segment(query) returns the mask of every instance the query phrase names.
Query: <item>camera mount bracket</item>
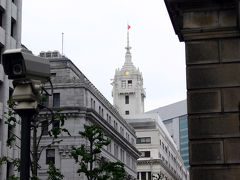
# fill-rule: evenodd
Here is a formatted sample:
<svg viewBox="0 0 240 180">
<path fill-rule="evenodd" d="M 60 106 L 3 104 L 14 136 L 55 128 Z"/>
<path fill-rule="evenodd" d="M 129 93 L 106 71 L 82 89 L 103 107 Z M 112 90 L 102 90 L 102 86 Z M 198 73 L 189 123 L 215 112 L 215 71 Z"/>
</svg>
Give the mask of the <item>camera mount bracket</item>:
<svg viewBox="0 0 240 180">
<path fill-rule="evenodd" d="M 12 97 L 12 99 L 16 104 L 14 108 L 14 110 L 27 109 L 37 109 L 38 103 L 41 97 L 39 91 L 40 93 L 41 85 L 41 81 L 36 80 L 20 81 L 18 80 L 13 82 L 14 86 L 15 86 L 14 91 Z"/>
</svg>

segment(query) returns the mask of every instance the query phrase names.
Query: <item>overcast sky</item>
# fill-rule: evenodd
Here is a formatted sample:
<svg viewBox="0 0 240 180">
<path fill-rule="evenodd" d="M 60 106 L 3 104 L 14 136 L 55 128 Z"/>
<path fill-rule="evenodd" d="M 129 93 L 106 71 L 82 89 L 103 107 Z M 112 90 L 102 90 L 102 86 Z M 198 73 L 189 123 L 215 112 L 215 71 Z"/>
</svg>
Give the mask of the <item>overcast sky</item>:
<svg viewBox="0 0 240 180">
<path fill-rule="evenodd" d="M 131 25 L 130 34 L 130 42 L 133 64 L 142 71 L 146 92 L 145 109 L 146 111 L 176 102 L 186 98 L 185 61 L 184 43 L 180 43 L 174 31 L 163 0 L 23 0 L 22 35 L 22 43 L 30 49 L 37 56 L 40 51 L 57 50 L 62 51 L 62 33 L 64 33 L 64 53 L 86 76 L 112 104 L 112 93 L 111 79 L 113 79 L 116 68 L 121 68 L 125 60 L 125 49 L 127 41 L 127 24 Z"/>
</svg>

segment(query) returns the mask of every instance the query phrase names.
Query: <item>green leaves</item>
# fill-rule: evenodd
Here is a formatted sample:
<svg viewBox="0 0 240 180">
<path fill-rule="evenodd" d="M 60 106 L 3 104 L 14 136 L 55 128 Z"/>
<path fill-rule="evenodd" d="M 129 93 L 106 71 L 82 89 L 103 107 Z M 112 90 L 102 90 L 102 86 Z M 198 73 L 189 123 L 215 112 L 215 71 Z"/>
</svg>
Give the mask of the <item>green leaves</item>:
<svg viewBox="0 0 240 180">
<path fill-rule="evenodd" d="M 62 180 L 64 177 L 62 173 L 61 174 L 60 170 L 55 167 L 55 164 L 51 163 L 53 162 L 50 162 L 48 172 L 47 170 L 48 176 L 48 180 Z"/>
<path fill-rule="evenodd" d="M 104 137 L 104 135 L 101 128 L 97 125 L 93 125 L 89 126 L 88 125 L 84 125 L 84 131 L 80 131 L 79 133 L 82 137 L 86 139 L 89 146 L 85 146 L 83 143 L 79 148 L 75 147 L 72 147 L 72 151 L 71 154 L 72 156 L 79 165 L 81 167 L 76 172 L 80 174 L 83 173 L 87 176 L 88 180 L 121 180 L 125 177 L 125 173 L 124 164 L 120 162 L 108 162 L 106 161 L 102 162 L 101 155 L 102 150 L 101 150 L 103 146 L 106 146 L 111 143 L 111 141 Z"/>
<path fill-rule="evenodd" d="M 65 120 L 67 119 L 65 115 L 61 113 L 60 114 L 61 110 L 60 109 L 56 111 L 53 118 L 52 123 L 52 129 L 49 130 L 48 134 L 55 139 L 64 132 L 65 133 L 67 133 L 67 135 L 71 136 L 70 132 L 65 128 L 63 128 L 64 124 L 65 124 Z"/>
</svg>

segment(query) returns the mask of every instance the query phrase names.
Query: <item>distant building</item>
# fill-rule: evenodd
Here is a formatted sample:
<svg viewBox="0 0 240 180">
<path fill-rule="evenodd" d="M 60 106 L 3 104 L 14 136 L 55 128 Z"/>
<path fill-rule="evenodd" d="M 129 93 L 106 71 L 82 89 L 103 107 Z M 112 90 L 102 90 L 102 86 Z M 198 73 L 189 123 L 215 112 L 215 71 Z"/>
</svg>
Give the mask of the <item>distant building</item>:
<svg viewBox="0 0 240 180">
<path fill-rule="evenodd" d="M 137 166 L 138 176 L 138 180 L 146 180 L 151 179 L 152 175 L 156 175 L 161 172 L 169 180 L 187 180 L 189 177 L 188 170 L 187 170 L 175 144 L 170 136 L 159 115 L 157 114 L 147 114 L 133 115 L 129 117 L 128 121 L 134 128 L 136 132 L 137 138 L 136 144 L 137 149 L 141 152 L 141 156 L 138 160 Z"/>
<path fill-rule="evenodd" d="M 15 158 L 19 157 L 19 153 L 18 149 L 14 148 L 11 149 L 6 147 L 6 141 L 10 134 L 10 133 L 14 133 L 19 134 L 20 130 L 19 127 L 15 128 L 7 125 L 3 122 L 6 120 L 3 113 L 8 111 L 8 107 L 7 102 L 13 90 L 13 87 L 11 81 L 9 81 L 7 76 L 5 75 L 4 70 L 2 64 L 2 53 L 7 49 L 21 48 L 21 36 L 22 14 L 22 0 L 1 0 L 0 3 L 0 157 L 6 156 L 10 158 Z M 8 163 L 0 166 L 0 180 L 8 179 L 10 174 L 16 174 L 17 172 L 13 170 L 13 164 Z"/>
<path fill-rule="evenodd" d="M 189 165 L 189 161 L 188 140 L 188 125 L 187 106 L 187 102 L 188 101 L 184 100 L 172 104 L 155 109 L 148 112 L 146 113 L 158 113 L 160 116 L 167 129 L 174 141 L 177 145 L 179 150 L 180 150 L 182 158 L 183 158 L 185 166 L 188 168 L 190 167 Z"/>
<path fill-rule="evenodd" d="M 53 160 L 57 168 L 59 168 L 65 177 L 65 179 L 72 180 L 84 180 L 87 178 L 83 175 L 79 176 L 77 172 L 78 166 L 70 155 L 72 146 L 79 146 L 82 144 L 86 144 L 86 140 L 80 137 L 78 132 L 84 130 L 84 124 L 99 124 L 102 128 L 105 135 L 111 139 L 111 144 L 103 148 L 101 160 L 108 161 L 120 161 L 124 163 L 127 175 L 127 179 L 137 179 L 136 162 L 139 157 L 139 153 L 135 146 L 136 146 L 136 137 L 134 129 L 122 118 L 118 112 L 97 89 L 77 67 L 72 62 L 72 61 L 65 57 L 61 57 L 59 58 L 50 58 L 51 74 L 51 80 L 54 88 L 54 92 L 52 97 L 47 98 L 46 104 L 50 107 L 57 108 L 61 108 L 63 113 L 68 117 L 65 123 L 65 127 L 70 131 L 72 137 L 66 136 L 68 135 L 62 137 L 63 141 L 62 142 L 44 150 L 40 158 L 41 169 L 39 171 L 39 178 L 45 180 L 47 177 L 48 164 L 49 160 Z M 41 145 L 43 148 L 49 141 L 49 137 L 46 130 Z M 50 91 L 50 85 L 45 87 Z M 41 52 L 40 56 L 43 56 L 44 52 Z"/>
<path fill-rule="evenodd" d="M 174 180 L 178 179 L 184 180 L 189 178 L 189 174 L 178 151 L 177 147 L 168 133 L 168 132 L 161 121 L 161 119 L 157 113 L 153 114 L 148 114 L 144 113 L 144 107 L 145 91 L 143 87 L 143 78 L 141 72 L 133 65 L 132 61 L 132 57 L 130 52 L 129 39 L 129 33 L 127 39 L 127 43 L 125 59 L 124 65 L 121 69 L 117 69 L 112 83 L 113 89 L 112 93 L 114 105 L 118 110 L 123 117 L 132 125 L 136 132 L 137 138 L 137 149 L 141 152 L 141 156 L 137 162 L 138 180 L 147 180 L 152 178 L 152 175 L 155 175 L 161 172 L 169 179 L 173 179 Z"/>
</svg>

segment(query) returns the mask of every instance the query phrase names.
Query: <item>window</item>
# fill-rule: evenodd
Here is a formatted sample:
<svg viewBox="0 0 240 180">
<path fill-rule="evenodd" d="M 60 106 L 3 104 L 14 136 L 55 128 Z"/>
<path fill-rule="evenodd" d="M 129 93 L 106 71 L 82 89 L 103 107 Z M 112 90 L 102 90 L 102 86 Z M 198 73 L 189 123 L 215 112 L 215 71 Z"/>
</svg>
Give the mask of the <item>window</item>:
<svg viewBox="0 0 240 180">
<path fill-rule="evenodd" d="M 58 108 L 60 107 L 60 93 L 54 93 L 53 96 L 53 107 Z"/>
<path fill-rule="evenodd" d="M 122 88 L 126 88 L 126 81 L 124 80 L 121 81 L 121 86 Z"/>
<path fill-rule="evenodd" d="M 51 77 L 56 77 L 56 73 L 51 73 Z"/>
<path fill-rule="evenodd" d="M 55 149 L 46 149 L 46 164 L 49 164 L 51 162 L 55 164 Z"/>
<path fill-rule="evenodd" d="M 131 88 L 132 86 L 132 80 L 128 80 L 128 88 Z"/>
<path fill-rule="evenodd" d="M 136 170 L 136 161 L 133 157 L 132 159 L 132 169 L 135 170 Z"/>
<path fill-rule="evenodd" d="M 46 55 L 47 58 L 50 58 L 51 56 L 51 52 L 47 52 Z"/>
<path fill-rule="evenodd" d="M 42 128 L 41 126 L 42 130 L 42 135 L 48 135 L 48 120 L 44 120 L 42 123 Z"/>
<path fill-rule="evenodd" d="M 0 64 L 2 64 L 2 54 L 3 48 L 0 44 Z"/>
<path fill-rule="evenodd" d="M 3 27 L 3 16 L 4 12 L 0 9 L 0 26 Z"/>
<path fill-rule="evenodd" d="M 120 160 L 124 163 L 125 162 L 125 158 L 124 153 L 125 153 L 123 149 L 121 149 L 120 152 Z"/>
<path fill-rule="evenodd" d="M 150 151 L 140 151 L 142 159 L 144 157 L 150 157 Z"/>
<path fill-rule="evenodd" d="M 149 180 L 153 179 L 150 177 L 152 177 L 151 172 L 147 172 L 148 174 L 148 180 Z"/>
<path fill-rule="evenodd" d="M 16 22 L 12 17 L 11 22 L 11 36 L 14 37 L 15 37 L 15 32 L 16 34 L 15 30 L 16 32 Z"/>
<path fill-rule="evenodd" d="M 91 97 L 91 108 L 93 108 L 93 99 Z"/>
<path fill-rule="evenodd" d="M 129 104 L 129 96 L 127 94 L 125 97 L 125 104 Z"/>
<path fill-rule="evenodd" d="M 13 164 L 9 162 L 7 162 L 7 170 L 6 175 L 7 179 L 10 179 L 11 174 L 13 170 Z"/>
<path fill-rule="evenodd" d="M 10 124 L 8 124 L 8 139 L 12 137 L 14 137 L 14 126 Z M 10 141 L 10 145 L 13 145 L 14 141 Z"/>
<path fill-rule="evenodd" d="M 130 159 L 131 159 L 129 154 L 127 152 L 126 155 L 126 164 L 130 166 Z"/>
<path fill-rule="evenodd" d="M 141 179 L 146 180 L 146 172 L 141 172 Z"/>
<path fill-rule="evenodd" d="M 132 145 L 136 145 L 135 144 L 134 138 L 131 138 L 131 141 Z"/>
<path fill-rule="evenodd" d="M 118 157 L 118 145 L 116 144 L 114 144 L 114 155 L 117 159 Z"/>
<path fill-rule="evenodd" d="M 49 107 L 49 95 L 45 94 L 44 93 L 42 104 L 44 105 L 42 106 Z"/>
<path fill-rule="evenodd" d="M 126 138 L 129 142 L 129 135 L 126 131 Z"/>
<path fill-rule="evenodd" d="M 44 52 L 40 52 L 39 56 L 40 54 L 40 57 L 45 57 L 45 53 Z"/>
<path fill-rule="evenodd" d="M 151 137 L 143 137 L 141 138 L 137 138 L 137 139 L 136 143 L 139 144 L 151 143 Z"/>
<path fill-rule="evenodd" d="M 56 128 L 60 126 L 60 124 L 59 120 L 57 120 L 53 121 L 53 125 L 52 123 L 53 128 Z"/>
<path fill-rule="evenodd" d="M 129 115 L 130 114 L 129 111 L 125 111 L 125 115 Z"/>
<path fill-rule="evenodd" d="M 118 132 L 118 124 L 115 120 L 114 123 L 114 127 Z"/>
<path fill-rule="evenodd" d="M 111 152 L 111 146 L 112 148 L 111 143 L 111 141 L 107 146 L 108 153 L 109 152 Z M 110 140 L 109 137 L 108 139 Z"/>
<path fill-rule="evenodd" d="M 124 134 L 124 130 L 121 126 L 120 128 L 120 132 L 123 136 Z"/>
</svg>

